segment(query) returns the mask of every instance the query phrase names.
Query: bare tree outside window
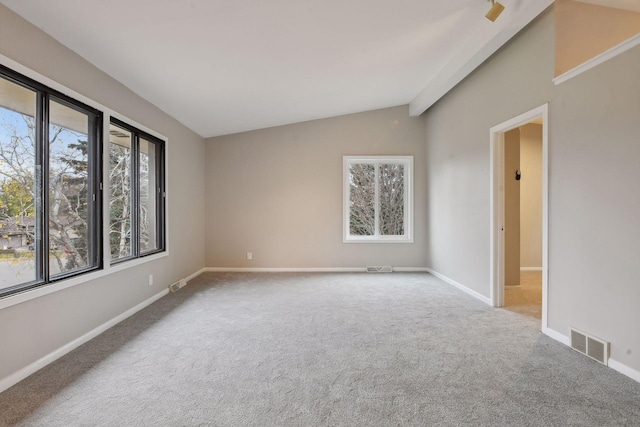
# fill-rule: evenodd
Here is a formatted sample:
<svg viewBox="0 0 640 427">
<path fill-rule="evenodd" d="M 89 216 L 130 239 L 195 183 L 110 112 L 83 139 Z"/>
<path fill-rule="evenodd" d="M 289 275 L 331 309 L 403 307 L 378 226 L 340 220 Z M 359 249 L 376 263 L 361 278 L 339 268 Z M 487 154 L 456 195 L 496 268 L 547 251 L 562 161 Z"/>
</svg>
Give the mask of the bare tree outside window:
<svg viewBox="0 0 640 427">
<path fill-rule="evenodd" d="M 348 211 L 348 228 L 345 235 L 345 241 L 411 241 L 412 237 L 408 231 L 407 222 L 410 203 L 407 184 L 410 180 L 410 168 L 412 164 L 412 158 L 408 157 L 345 157 L 345 189 L 347 196 L 345 200 L 345 207 Z"/>
<path fill-rule="evenodd" d="M 104 258 L 102 241 L 108 239 L 110 259 L 116 262 L 153 255 L 164 251 L 166 246 L 165 140 L 113 117 L 109 121 L 109 141 L 103 146 L 102 130 L 103 112 L 6 67 L 0 65 L 0 297 L 20 292 L 104 268 L 109 268 L 109 262 Z M 108 232 L 102 229 L 102 197 L 109 197 Z M 109 168 L 103 172 L 103 155 L 108 156 Z"/>
<path fill-rule="evenodd" d="M 45 263 L 37 250 L 39 241 L 48 241 L 48 247 L 43 249 L 48 260 L 48 273 L 50 277 L 91 267 L 90 252 L 90 219 L 92 198 L 89 186 L 89 137 L 90 119 L 88 115 L 53 99 L 48 100 L 48 114 L 45 118 L 47 123 L 48 147 L 41 161 L 37 161 L 38 139 L 36 112 L 37 92 L 0 77 L 0 289 L 45 279 L 42 267 Z M 45 223 L 49 232 L 47 236 L 42 235 Z M 47 206 L 42 205 L 43 200 L 48 200 Z M 41 188 L 47 182 L 48 188 Z"/>
<path fill-rule="evenodd" d="M 132 184 L 131 180 L 132 158 L 132 136 L 130 132 L 111 125 L 110 130 L 110 150 L 109 158 L 110 162 L 109 177 L 109 216 L 110 220 L 109 235 L 111 258 L 116 259 L 129 257 L 132 253 L 131 219 L 132 209 Z"/>
<path fill-rule="evenodd" d="M 379 172 L 378 176 L 379 185 L 380 235 L 399 236 L 404 235 L 404 166 L 399 164 L 383 164 L 379 166 Z"/>
<path fill-rule="evenodd" d="M 0 289 L 31 281 L 36 280 L 36 262 L 34 254 L 35 226 L 35 176 L 36 172 L 35 135 L 36 93 L 30 90 L 0 78 Z"/>
<path fill-rule="evenodd" d="M 157 187 L 156 182 L 156 158 L 155 143 L 141 138 L 140 143 L 139 179 L 140 183 L 140 248 L 141 252 L 145 252 L 157 249 L 157 245 L 156 230 L 157 226 L 156 221 L 157 215 L 156 210 L 156 191 Z"/>
<path fill-rule="evenodd" d="M 162 250 L 163 242 L 162 217 L 163 219 L 162 164 L 164 142 L 113 118 L 110 127 L 109 213 L 110 222 L 109 237 L 111 260 L 116 261 L 147 255 Z"/>
<path fill-rule="evenodd" d="M 375 169 L 374 165 L 368 164 L 352 164 L 350 167 L 350 232 L 352 235 L 365 236 L 371 236 L 375 234 Z"/>
<path fill-rule="evenodd" d="M 89 191 L 88 120 L 88 116 L 51 100 L 50 107 L 49 148 L 49 254 L 51 266 L 55 263 L 57 271 L 61 273 L 84 268 L 89 264 L 89 240 L 88 211 L 91 195 Z"/>
</svg>

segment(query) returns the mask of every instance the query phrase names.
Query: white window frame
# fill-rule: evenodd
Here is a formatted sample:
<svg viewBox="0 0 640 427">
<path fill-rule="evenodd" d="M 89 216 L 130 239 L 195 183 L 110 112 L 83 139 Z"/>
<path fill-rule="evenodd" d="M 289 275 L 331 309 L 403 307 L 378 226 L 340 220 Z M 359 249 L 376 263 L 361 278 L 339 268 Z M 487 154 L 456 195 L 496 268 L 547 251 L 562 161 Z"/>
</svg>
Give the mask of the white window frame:
<svg viewBox="0 0 640 427">
<path fill-rule="evenodd" d="M 413 243 L 413 156 L 343 156 L 343 243 Z M 390 236 L 380 235 L 376 225 L 376 234 L 372 236 L 356 236 L 350 234 L 350 164 L 371 164 L 376 165 L 376 177 L 377 175 L 377 166 L 387 164 L 400 164 L 404 166 L 404 230 L 405 234 L 401 236 Z M 376 178 L 375 183 L 376 188 L 375 193 L 375 203 L 376 219 L 378 216 L 378 181 Z"/>
</svg>

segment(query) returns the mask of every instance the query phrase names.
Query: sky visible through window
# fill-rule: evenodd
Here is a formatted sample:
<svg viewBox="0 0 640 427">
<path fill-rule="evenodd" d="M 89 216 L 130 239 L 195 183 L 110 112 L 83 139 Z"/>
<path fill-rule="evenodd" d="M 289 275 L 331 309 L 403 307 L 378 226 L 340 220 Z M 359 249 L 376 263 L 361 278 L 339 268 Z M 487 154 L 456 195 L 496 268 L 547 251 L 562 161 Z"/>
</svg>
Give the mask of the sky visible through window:
<svg viewBox="0 0 640 427">
<path fill-rule="evenodd" d="M 42 207 L 38 196 L 41 174 L 36 164 L 36 136 L 34 116 L 6 108 L 4 98 L 0 107 L 0 289 L 36 280 L 35 242 L 40 232 L 36 218 Z M 87 215 L 89 199 L 88 186 L 88 148 L 87 133 L 52 123 L 49 128 L 49 241 L 50 276 L 86 267 L 88 263 L 88 232 Z M 77 127 L 80 122 L 87 129 L 87 116 L 58 103 L 52 110 L 52 118 L 62 123 L 69 117 L 73 117 L 73 127 Z M 32 106 L 35 112 L 35 93 Z"/>
</svg>

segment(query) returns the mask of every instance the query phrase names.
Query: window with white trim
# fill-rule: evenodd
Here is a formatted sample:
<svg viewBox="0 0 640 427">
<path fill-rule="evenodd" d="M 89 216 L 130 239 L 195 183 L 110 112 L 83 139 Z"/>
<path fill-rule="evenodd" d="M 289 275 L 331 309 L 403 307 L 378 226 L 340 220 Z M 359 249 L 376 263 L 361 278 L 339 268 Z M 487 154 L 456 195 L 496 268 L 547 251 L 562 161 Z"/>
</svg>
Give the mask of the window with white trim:
<svg viewBox="0 0 640 427">
<path fill-rule="evenodd" d="M 343 242 L 354 243 L 380 242 L 395 243 L 413 243 L 413 211 L 412 207 L 413 197 L 412 187 L 413 167 L 413 156 L 343 156 L 343 181 L 344 187 L 343 218 Z"/>
</svg>

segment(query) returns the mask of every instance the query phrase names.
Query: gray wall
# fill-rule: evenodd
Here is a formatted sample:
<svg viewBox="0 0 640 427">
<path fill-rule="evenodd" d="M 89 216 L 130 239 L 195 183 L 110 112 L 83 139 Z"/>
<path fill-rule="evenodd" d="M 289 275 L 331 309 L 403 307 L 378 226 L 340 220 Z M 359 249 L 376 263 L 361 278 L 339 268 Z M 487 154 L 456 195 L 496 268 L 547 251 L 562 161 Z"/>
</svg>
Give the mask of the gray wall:
<svg viewBox="0 0 640 427">
<path fill-rule="evenodd" d="M 0 310 L 0 361 L 0 379 L 6 377 L 156 294 L 172 282 L 204 268 L 204 181 L 204 140 L 200 137 L 141 98 L 0 4 L 0 53 L 35 71 L 168 137 L 168 175 L 170 256 L 20 304 Z M 154 274 L 154 286 L 148 287 L 148 274 Z"/>
<path fill-rule="evenodd" d="M 552 7 L 426 113 L 426 131 L 429 208 L 426 220 L 430 239 L 428 266 L 484 295 L 489 297 L 489 205 L 489 128 L 547 102 L 550 110 L 549 169 L 549 327 L 566 336 L 570 325 L 612 342 L 611 358 L 640 371 L 640 311 L 637 306 L 640 299 L 640 224 L 640 192 L 637 187 L 640 180 L 640 119 L 640 48 L 635 48 L 593 69 L 558 86 L 553 86 L 554 60 L 554 15 Z"/>
<path fill-rule="evenodd" d="M 426 180 L 424 134 L 424 118 L 409 118 L 407 106 L 398 107 L 207 139 L 207 229 L 206 233 L 207 265 L 211 267 L 287 267 L 300 268 L 363 267 L 367 265 L 391 265 L 395 267 L 425 267 L 427 238 L 424 218 L 426 214 Z M 344 155 L 414 155 L 414 210 L 415 216 L 414 243 L 390 243 L 382 244 L 342 243 L 342 161 Z M 246 261 L 246 252 L 253 252 L 253 261 Z"/>
</svg>

